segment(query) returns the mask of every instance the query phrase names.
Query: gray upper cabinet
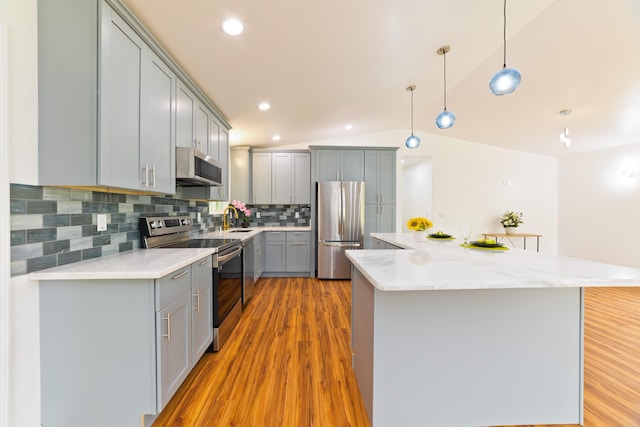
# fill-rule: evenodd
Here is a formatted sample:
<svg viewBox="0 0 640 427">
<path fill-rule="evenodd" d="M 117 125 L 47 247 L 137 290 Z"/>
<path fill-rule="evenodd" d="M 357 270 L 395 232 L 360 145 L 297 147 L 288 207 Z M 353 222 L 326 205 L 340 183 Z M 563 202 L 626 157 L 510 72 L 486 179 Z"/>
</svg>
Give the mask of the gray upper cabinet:
<svg viewBox="0 0 640 427">
<path fill-rule="evenodd" d="M 316 181 L 334 181 L 338 180 L 353 181 L 360 181 L 364 180 L 364 151 L 361 149 L 317 149 L 315 152 L 315 159 L 316 163 L 315 167 Z"/>
<path fill-rule="evenodd" d="M 196 147 L 196 136 L 194 126 L 195 121 L 196 101 L 195 95 L 181 82 L 178 82 L 177 86 L 176 107 L 176 147 Z"/>
<path fill-rule="evenodd" d="M 271 204 L 272 178 L 272 170 L 271 153 L 252 153 L 251 160 L 251 201 L 255 204 Z"/>
<path fill-rule="evenodd" d="M 203 114 L 208 115 L 204 126 L 206 144 L 205 151 L 209 149 L 209 119 L 214 118 L 227 130 L 231 127 L 206 98 L 132 14 L 119 0 L 89 0 L 81 2 L 70 0 L 38 0 L 38 73 L 39 185 L 102 186 L 161 193 L 175 193 L 175 145 L 194 144 L 198 141 L 195 125 Z M 181 108 L 192 102 L 191 109 Z M 186 83 L 177 88 L 178 80 Z M 198 113 L 199 106 L 204 108 Z"/>
<path fill-rule="evenodd" d="M 209 151 L 210 133 L 209 127 L 210 127 L 209 113 L 206 108 L 206 107 L 199 103 L 198 103 L 196 107 L 195 120 L 196 148 L 206 154 L 211 155 L 213 154 Z M 215 157 L 217 157 L 217 153 L 215 153 Z"/>
<path fill-rule="evenodd" d="M 250 181 L 250 151 L 248 146 L 235 146 L 230 148 L 230 159 L 231 189 L 230 199 L 243 201 L 251 203 L 252 201 L 249 195 Z"/>
<path fill-rule="evenodd" d="M 310 204 L 310 153 L 293 151 L 289 152 L 267 152 L 253 151 L 251 171 L 252 181 L 252 202 L 258 204 Z"/>
</svg>

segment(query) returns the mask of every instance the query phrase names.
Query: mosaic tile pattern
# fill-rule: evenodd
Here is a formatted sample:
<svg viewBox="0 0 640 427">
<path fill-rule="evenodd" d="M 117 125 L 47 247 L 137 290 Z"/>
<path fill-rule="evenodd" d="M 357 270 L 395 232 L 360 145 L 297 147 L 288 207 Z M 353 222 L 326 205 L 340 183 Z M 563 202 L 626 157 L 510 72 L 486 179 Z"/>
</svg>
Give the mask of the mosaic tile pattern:
<svg viewBox="0 0 640 427">
<path fill-rule="evenodd" d="M 48 268 L 131 250 L 140 247 L 140 238 L 138 223 L 140 216 L 189 216 L 194 224 L 193 235 L 214 230 L 222 225 L 222 215 L 210 214 L 208 202 L 184 200 L 179 193 L 174 196 L 135 195 L 56 187 L 46 187 L 17 184 L 10 184 L 11 275 L 16 276 Z M 310 226 L 310 205 L 251 205 L 252 217 L 250 227 L 276 226 Z M 97 231 L 97 214 L 107 214 L 107 231 Z M 201 213 L 201 223 L 196 222 L 197 213 Z M 255 218 L 255 211 L 261 212 L 261 219 Z M 294 218 L 297 211 L 300 218 Z"/>
<path fill-rule="evenodd" d="M 208 202 L 183 200 L 179 194 L 175 196 L 132 195 L 55 187 L 46 187 L 17 184 L 10 184 L 11 275 L 16 276 L 48 268 L 140 248 L 140 236 L 138 228 L 139 216 L 189 216 L 194 224 L 193 234 L 209 231 L 222 224 L 222 216 L 210 214 Z M 97 231 L 96 217 L 98 213 L 107 215 L 107 231 Z M 196 225 L 197 212 L 201 214 L 202 220 Z"/>
<path fill-rule="evenodd" d="M 250 226 L 253 227 L 278 226 L 310 226 L 310 205 L 246 205 L 251 209 L 252 215 Z M 260 212 L 262 218 L 258 219 L 256 218 L 256 212 Z M 297 211 L 300 218 L 294 218 Z"/>
</svg>

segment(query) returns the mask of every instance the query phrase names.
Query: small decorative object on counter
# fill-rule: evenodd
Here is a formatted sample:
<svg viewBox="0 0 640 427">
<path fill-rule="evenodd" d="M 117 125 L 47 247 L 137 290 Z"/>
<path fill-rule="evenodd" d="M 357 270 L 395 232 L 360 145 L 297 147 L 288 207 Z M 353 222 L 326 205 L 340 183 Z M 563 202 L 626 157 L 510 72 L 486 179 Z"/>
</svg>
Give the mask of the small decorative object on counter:
<svg viewBox="0 0 640 427">
<path fill-rule="evenodd" d="M 413 217 L 407 222 L 407 226 L 409 229 L 414 231 L 414 237 L 417 241 L 426 238 L 425 231 L 433 226 L 432 222 L 426 218 L 422 217 Z"/>
<path fill-rule="evenodd" d="M 231 203 L 232 206 L 237 209 L 238 213 L 238 221 L 241 227 L 246 228 L 249 226 L 251 215 L 251 210 L 246 207 L 245 203 L 234 199 Z"/>
<path fill-rule="evenodd" d="M 522 212 L 507 211 L 503 214 L 500 222 L 503 226 L 506 234 L 515 234 L 519 225 L 523 222 L 523 216 Z"/>
</svg>

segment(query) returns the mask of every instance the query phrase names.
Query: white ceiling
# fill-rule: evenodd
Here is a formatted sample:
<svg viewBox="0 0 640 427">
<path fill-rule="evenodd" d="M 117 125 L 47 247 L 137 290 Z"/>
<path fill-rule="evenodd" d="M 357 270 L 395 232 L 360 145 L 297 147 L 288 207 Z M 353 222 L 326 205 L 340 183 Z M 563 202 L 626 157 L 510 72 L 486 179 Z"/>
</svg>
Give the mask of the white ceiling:
<svg viewBox="0 0 640 427">
<path fill-rule="evenodd" d="M 243 1 L 233 0 L 123 0 L 228 119 L 235 131 L 234 145 L 273 146 L 272 135 L 280 134 L 279 146 L 393 129 L 410 129 L 410 94 L 404 88 L 414 84 L 414 130 L 520 150 L 558 157 L 640 141 L 640 1 L 634 0 L 562 0 L 510 1 L 507 6 L 507 65 L 521 70 L 523 82 L 516 92 L 498 98 L 488 92 L 488 80 L 502 65 L 502 0 L 451 0 L 447 1 L 403 0 Z M 452 45 L 447 57 L 447 108 L 458 116 L 453 129 L 437 130 L 433 121 L 443 106 L 443 58 L 435 53 L 442 45 Z M 243 20 L 246 31 L 235 38 L 221 32 L 222 19 L 233 16 Z M 571 129 L 572 148 L 566 150 L 558 138 L 565 124 Z M 257 106 L 262 100 L 272 103 L 270 111 L 258 111 Z M 565 108 L 574 111 L 566 119 L 558 113 Z M 344 127 L 348 122 L 354 126 L 349 132 Z"/>
</svg>

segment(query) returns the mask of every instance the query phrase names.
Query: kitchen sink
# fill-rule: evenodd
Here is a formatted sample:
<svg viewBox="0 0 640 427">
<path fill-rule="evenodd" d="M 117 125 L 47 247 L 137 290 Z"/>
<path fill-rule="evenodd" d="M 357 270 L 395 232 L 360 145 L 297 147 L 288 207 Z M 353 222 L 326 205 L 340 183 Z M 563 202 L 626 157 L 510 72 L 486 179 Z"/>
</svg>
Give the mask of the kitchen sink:
<svg viewBox="0 0 640 427">
<path fill-rule="evenodd" d="M 235 229 L 230 231 L 232 233 L 239 232 L 241 233 L 250 232 L 253 230 L 249 229 Z"/>
</svg>

